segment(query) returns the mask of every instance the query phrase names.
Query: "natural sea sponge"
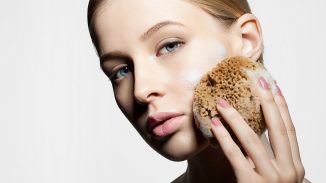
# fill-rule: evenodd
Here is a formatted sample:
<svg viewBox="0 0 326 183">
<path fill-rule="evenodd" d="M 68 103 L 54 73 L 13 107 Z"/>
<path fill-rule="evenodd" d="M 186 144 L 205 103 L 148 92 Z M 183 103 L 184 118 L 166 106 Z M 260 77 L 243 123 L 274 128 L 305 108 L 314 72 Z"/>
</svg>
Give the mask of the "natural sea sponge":
<svg viewBox="0 0 326 183">
<path fill-rule="evenodd" d="M 218 63 L 215 67 L 201 78 L 200 82 L 196 85 L 194 94 L 193 109 L 194 117 L 196 125 L 213 146 L 216 146 L 217 142 L 211 130 L 211 119 L 214 117 L 219 118 L 231 134 L 233 138 L 239 144 L 238 140 L 237 140 L 227 124 L 217 110 L 216 106 L 218 98 L 222 98 L 225 100 L 237 110 L 252 129 L 260 136 L 266 129 L 265 122 L 258 95 L 254 89 L 255 85 L 253 79 L 263 76 L 268 83 L 273 93 L 276 94 L 277 89 L 273 79 L 262 64 L 241 56 L 233 57 L 227 58 Z"/>
</svg>

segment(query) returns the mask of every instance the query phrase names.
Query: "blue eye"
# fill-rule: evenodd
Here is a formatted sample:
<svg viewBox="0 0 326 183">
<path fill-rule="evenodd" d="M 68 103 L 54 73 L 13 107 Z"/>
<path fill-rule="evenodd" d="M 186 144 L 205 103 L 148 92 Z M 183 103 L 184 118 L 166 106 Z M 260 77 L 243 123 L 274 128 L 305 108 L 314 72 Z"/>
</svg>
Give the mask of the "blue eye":
<svg viewBox="0 0 326 183">
<path fill-rule="evenodd" d="M 159 51 L 159 55 L 165 54 L 173 52 L 183 44 L 182 42 L 178 41 L 173 41 L 175 42 L 170 42 L 164 45 L 163 46 Z"/>
<path fill-rule="evenodd" d="M 130 66 L 125 66 L 121 68 L 119 70 L 113 74 L 112 79 L 112 80 L 116 80 L 124 77 L 131 71 L 129 67 Z"/>
</svg>

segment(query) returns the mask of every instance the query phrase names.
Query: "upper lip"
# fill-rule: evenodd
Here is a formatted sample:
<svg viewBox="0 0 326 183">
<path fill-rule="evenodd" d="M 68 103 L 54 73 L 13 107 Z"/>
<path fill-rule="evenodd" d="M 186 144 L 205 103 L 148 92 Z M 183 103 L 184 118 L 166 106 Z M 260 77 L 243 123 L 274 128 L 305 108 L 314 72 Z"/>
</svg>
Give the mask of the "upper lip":
<svg viewBox="0 0 326 183">
<path fill-rule="evenodd" d="M 149 116 L 147 120 L 147 128 L 150 133 L 156 126 L 157 126 L 172 118 L 183 115 L 182 113 L 172 112 L 160 112 Z"/>
</svg>

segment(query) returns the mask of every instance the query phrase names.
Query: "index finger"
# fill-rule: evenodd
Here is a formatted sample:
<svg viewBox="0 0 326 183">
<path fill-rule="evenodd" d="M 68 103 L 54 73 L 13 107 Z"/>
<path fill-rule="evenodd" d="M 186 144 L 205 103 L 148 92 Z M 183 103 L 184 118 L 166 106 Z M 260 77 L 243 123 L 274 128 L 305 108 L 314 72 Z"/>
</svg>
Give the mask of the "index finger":
<svg viewBox="0 0 326 183">
<path fill-rule="evenodd" d="M 212 131 L 223 151 L 226 157 L 227 157 L 235 171 L 236 174 L 240 172 L 244 172 L 248 173 L 249 171 L 253 171 L 252 167 L 249 163 L 248 161 L 243 154 L 239 147 L 233 140 L 230 134 L 226 129 L 218 118 L 213 118 L 211 122 L 212 122 Z"/>
</svg>

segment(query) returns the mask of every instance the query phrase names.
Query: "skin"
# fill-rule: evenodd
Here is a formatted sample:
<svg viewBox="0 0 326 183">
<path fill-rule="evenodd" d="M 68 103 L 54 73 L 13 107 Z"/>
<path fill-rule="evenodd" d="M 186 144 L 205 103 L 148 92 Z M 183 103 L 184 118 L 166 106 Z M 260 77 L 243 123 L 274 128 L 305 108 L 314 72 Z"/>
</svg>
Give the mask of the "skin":
<svg viewBox="0 0 326 183">
<path fill-rule="evenodd" d="M 261 31 L 258 20 L 252 14 L 246 14 L 240 17 L 231 27 L 227 28 L 213 17 L 198 7 L 183 0 L 154 0 L 150 2 L 146 0 L 114 0 L 104 4 L 99 8 L 95 18 L 94 24 L 99 43 L 99 53 L 102 69 L 111 79 L 117 104 L 131 123 L 146 142 L 159 153 L 170 160 L 179 161 L 187 160 L 188 164 L 187 170 L 179 181 L 184 182 L 214 182 L 218 181 L 233 182 L 237 181 L 244 182 L 302 182 L 304 175 L 304 170 L 301 162 L 294 129 L 284 98 L 280 95 L 274 97 L 268 89 L 264 89 L 257 84 L 257 89 L 261 95 L 262 105 L 266 118 L 271 143 L 263 136 L 261 141 L 232 107 L 224 108 L 218 105 L 218 109 L 243 144 L 248 156 L 243 155 L 222 125 L 213 126 L 213 131 L 221 146 L 218 150 L 211 148 L 200 132 L 195 126 L 192 112 L 193 86 L 203 74 L 225 57 L 241 55 L 257 60 L 263 51 Z M 166 137 L 158 139 L 153 137 L 146 129 L 146 121 L 149 116 L 159 112 L 177 112 L 183 114 L 182 124 L 177 131 Z M 175 24 L 171 24 L 163 26 L 146 38 L 139 38 L 150 28 L 161 21 L 179 22 Z M 108 57 L 108 53 L 116 52 L 114 56 Z M 261 78 L 255 82 L 259 83 L 263 82 Z"/>
</svg>

